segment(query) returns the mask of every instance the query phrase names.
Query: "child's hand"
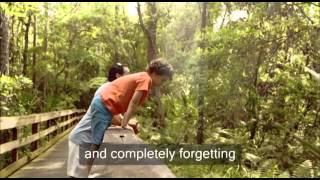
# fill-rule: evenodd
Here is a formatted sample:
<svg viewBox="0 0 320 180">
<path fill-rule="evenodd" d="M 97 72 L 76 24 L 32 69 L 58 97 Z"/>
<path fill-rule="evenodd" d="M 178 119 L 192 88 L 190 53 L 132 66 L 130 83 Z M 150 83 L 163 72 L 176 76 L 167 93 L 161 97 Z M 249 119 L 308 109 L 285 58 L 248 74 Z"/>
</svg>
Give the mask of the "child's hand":
<svg viewBox="0 0 320 180">
<path fill-rule="evenodd" d="M 132 130 L 130 131 L 134 132 L 133 128 L 127 124 L 127 125 L 121 127 L 125 130 L 127 129 L 128 130 Z"/>
</svg>

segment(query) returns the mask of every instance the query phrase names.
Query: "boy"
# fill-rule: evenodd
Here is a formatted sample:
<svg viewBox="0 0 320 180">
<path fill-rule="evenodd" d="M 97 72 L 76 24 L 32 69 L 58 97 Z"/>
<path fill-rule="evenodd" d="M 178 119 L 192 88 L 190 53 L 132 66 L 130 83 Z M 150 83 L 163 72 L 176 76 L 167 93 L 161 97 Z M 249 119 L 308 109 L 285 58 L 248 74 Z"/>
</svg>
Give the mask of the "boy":
<svg viewBox="0 0 320 180">
<path fill-rule="evenodd" d="M 88 110 L 81 120 L 71 132 L 69 136 L 69 152 L 67 174 L 72 177 L 87 177 L 87 173 L 82 173 L 86 171 L 87 167 L 79 165 L 79 159 L 78 155 L 79 145 L 84 142 L 86 143 L 90 143 L 92 138 L 92 134 L 91 121 L 92 118 L 91 107 L 89 106 Z M 98 88 L 93 96 L 100 96 L 102 91 L 107 88 L 110 83 L 116 79 L 122 76 L 129 74 L 130 71 L 128 67 L 120 63 L 116 63 L 109 69 L 108 74 L 108 82 L 105 83 Z M 121 125 L 121 117 L 122 116 L 118 115 L 113 117 L 112 122 L 113 125 Z M 132 127 L 135 129 L 137 127 Z M 85 169 L 85 171 L 82 170 Z"/>
<path fill-rule="evenodd" d="M 92 135 L 90 140 L 91 150 L 97 150 L 102 142 L 104 135 L 106 129 L 111 125 L 112 117 L 121 114 L 125 113 L 121 126 L 125 129 L 129 129 L 128 122 L 137 109 L 139 105 L 142 105 L 146 99 L 152 87 L 161 85 L 166 81 L 170 79 L 171 81 L 173 74 L 173 70 L 170 64 L 168 64 L 164 59 L 157 59 L 150 62 L 149 66 L 147 68 L 147 72 L 141 72 L 121 77 L 110 83 L 107 88 L 103 89 L 101 96 L 95 96 L 90 106 L 91 120 L 91 129 Z M 75 167 L 70 167 L 70 174 L 68 164 L 68 175 L 73 176 L 84 177 L 89 175 L 91 169 L 91 165 L 87 166 L 87 172 L 84 166 L 81 166 L 78 161 L 74 159 Z M 85 140 L 80 138 L 76 139 L 70 138 L 69 145 L 75 147 L 75 153 L 79 153 L 79 144 L 86 143 L 88 139 Z"/>
<path fill-rule="evenodd" d="M 124 75 L 128 75 L 130 72 L 130 70 L 127 65 L 119 63 L 115 63 L 109 70 L 108 73 L 108 82 L 105 83 L 99 87 L 96 91 L 94 95 L 94 97 L 98 95 L 101 95 L 101 92 L 107 87 L 109 83 Z"/>
</svg>

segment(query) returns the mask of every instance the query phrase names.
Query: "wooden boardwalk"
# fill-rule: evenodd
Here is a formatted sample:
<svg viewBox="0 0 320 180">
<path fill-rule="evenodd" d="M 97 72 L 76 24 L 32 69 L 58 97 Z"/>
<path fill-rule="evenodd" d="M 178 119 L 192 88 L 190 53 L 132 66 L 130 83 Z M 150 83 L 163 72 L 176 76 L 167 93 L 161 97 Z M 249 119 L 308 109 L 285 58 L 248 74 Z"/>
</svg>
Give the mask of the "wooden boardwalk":
<svg viewBox="0 0 320 180">
<path fill-rule="evenodd" d="M 68 135 L 66 135 L 48 150 L 20 169 L 11 175 L 10 178 L 17 178 L 21 177 L 32 178 L 63 178 L 67 177 L 67 169 L 68 147 Z M 140 177 L 144 178 L 148 177 L 155 178 L 169 177 L 170 178 L 175 177 L 168 167 L 164 165 L 99 165 L 93 167 L 91 177 L 97 177 L 101 178 L 114 177 L 118 178 L 121 177 L 127 177 L 136 178 Z M 144 142 L 135 135 L 135 134 L 128 130 L 122 130 L 116 127 L 112 127 L 107 130 L 104 138 L 104 142 L 129 143 L 142 143 Z M 120 134 L 125 136 L 121 141 Z"/>
<path fill-rule="evenodd" d="M 68 135 L 64 137 L 54 145 L 45 152 L 23 167 L 10 176 L 8 177 L 13 178 L 20 178 L 24 177 L 29 178 L 42 178 L 55 177 L 60 178 L 67 177 L 66 171 L 67 167 L 68 139 Z"/>
</svg>

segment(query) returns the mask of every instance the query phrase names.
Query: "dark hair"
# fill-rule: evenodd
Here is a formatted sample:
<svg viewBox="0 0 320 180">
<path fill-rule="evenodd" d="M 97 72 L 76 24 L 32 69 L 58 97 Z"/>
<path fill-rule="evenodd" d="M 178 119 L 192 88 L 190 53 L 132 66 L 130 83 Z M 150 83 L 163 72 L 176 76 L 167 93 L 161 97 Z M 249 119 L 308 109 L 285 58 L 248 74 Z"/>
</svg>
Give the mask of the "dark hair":
<svg viewBox="0 0 320 180">
<path fill-rule="evenodd" d="M 173 69 L 171 65 L 165 60 L 161 58 L 157 58 L 159 59 L 152 60 L 149 64 L 146 70 L 149 74 L 156 73 L 157 75 L 166 76 L 172 79 L 173 73 Z"/>
<path fill-rule="evenodd" d="M 125 74 L 124 73 L 124 67 L 121 63 L 117 63 L 115 64 L 109 69 L 108 74 L 108 81 L 110 82 L 115 80 L 116 79 L 117 79 L 116 75 L 117 73 L 121 75 Z"/>
</svg>

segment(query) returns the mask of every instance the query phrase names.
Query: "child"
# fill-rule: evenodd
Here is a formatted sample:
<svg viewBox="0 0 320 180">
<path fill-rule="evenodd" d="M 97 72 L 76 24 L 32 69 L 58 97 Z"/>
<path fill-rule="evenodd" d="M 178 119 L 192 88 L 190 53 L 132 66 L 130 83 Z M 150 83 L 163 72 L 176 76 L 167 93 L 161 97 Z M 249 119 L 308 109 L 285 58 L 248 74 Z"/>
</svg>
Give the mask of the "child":
<svg viewBox="0 0 320 180">
<path fill-rule="evenodd" d="M 70 158 L 73 153 L 79 153 L 79 144 L 90 142 L 91 146 L 91 150 L 97 150 L 102 142 L 104 135 L 106 129 L 111 125 L 112 117 L 121 114 L 125 113 L 124 117 L 122 120 L 122 128 L 129 129 L 128 122 L 131 117 L 136 111 L 139 105 L 142 105 L 146 99 L 152 87 L 161 85 L 166 81 L 170 79 L 171 81 L 173 74 L 173 70 L 170 64 L 168 64 L 164 59 L 157 59 L 150 62 L 149 66 L 147 68 L 147 72 L 141 72 L 121 77 L 110 83 L 107 88 L 103 89 L 100 96 L 95 96 L 90 106 L 91 134 L 91 138 L 84 137 L 79 132 L 77 136 L 73 136 L 73 138 L 69 138 L 69 146 L 74 149 L 75 152 L 69 152 L 69 160 L 74 162 L 73 166 L 70 165 L 70 171 L 68 166 L 68 175 L 73 177 L 77 176 L 83 177 L 88 176 L 91 169 L 91 165 L 84 167 L 79 164 L 79 159 L 75 160 Z"/>
<path fill-rule="evenodd" d="M 69 146 L 68 169 L 67 171 L 69 176 L 76 177 L 87 177 L 87 173 L 82 173 L 87 171 L 87 167 L 79 165 L 79 144 L 84 143 L 90 143 L 92 138 L 92 132 L 91 123 L 92 115 L 91 110 L 91 106 L 89 106 L 88 110 L 81 120 L 71 132 L 69 136 Z M 116 63 L 109 69 L 108 74 L 108 81 L 99 87 L 93 96 L 100 96 L 102 91 L 107 88 L 110 83 L 121 76 L 129 74 L 129 67 L 125 66 L 120 63 Z M 121 125 L 121 117 L 122 116 L 118 115 L 113 117 L 112 122 L 113 125 Z M 78 140 L 81 139 L 81 141 Z M 132 127 L 135 128 L 137 127 Z"/>
<path fill-rule="evenodd" d="M 127 65 L 119 63 L 116 63 L 109 69 L 108 74 L 108 81 L 110 82 L 107 82 L 100 86 L 97 90 L 94 95 L 94 97 L 98 95 L 101 95 L 101 92 L 107 87 L 109 83 L 124 75 L 128 75 L 130 72 L 130 70 Z"/>
<path fill-rule="evenodd" d="M 110 83 L 111 82 L 120 77 L 124 75 L 128 75 L 130 72 L 130 70 L 126 64 L 116 63 L 109 69 L 108 74 L 108 81 L 110 82 L 107 82 L 100 86 L 95 93 L 94 96 L 95 97 L 101 94 L 105 88 L 107 88 Z M 119 115 L 113 116 L 112 123 L 112 125 L 119 126 L 121 126 L 121 120 L 123 117 L 120 113 Z M 129 124 L 132 129 L 136 135 L 139 131 L 138 128 L 138 122 L 133 122 Z"/>
</svg>

